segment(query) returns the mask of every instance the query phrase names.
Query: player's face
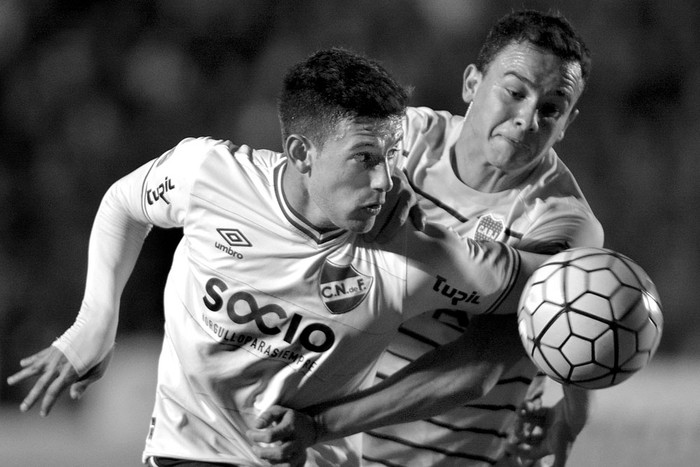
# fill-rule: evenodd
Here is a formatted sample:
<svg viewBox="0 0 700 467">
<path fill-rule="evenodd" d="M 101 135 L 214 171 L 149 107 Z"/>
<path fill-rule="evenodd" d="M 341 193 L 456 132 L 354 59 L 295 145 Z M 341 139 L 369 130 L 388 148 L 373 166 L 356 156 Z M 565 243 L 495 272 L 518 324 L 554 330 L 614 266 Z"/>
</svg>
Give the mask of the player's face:
<svg viewBox="0 0 700 467">
<path fill-rule="evenodd" d="M 311 152 L 312 164 L 307 184 L 311 207 L 310 219 L 317 227 L 326 228 L 340 227 L 358 233 L 365 233 L 371 229 L 380 210 L 385 201 L 386 193 L 392 188 L 391 173 L 398 157 L 401 127 L 399 120 L 371 119 L 345 119 L 338 124 L 335 133 L 328 137 L 322 147 Z"/>
<path fill-rule="evenodd" d="M 471 64 L 465 72 L 463 99 L 470 104 L 465 120 L 466 137 L 474 156 L 483 163 L 509 173 L 523 171 L 537 163 L 555 143 L 563 138 L 566 129 L 576 116 L 575 104 L 583 90 L 583 84 L 580 65 L 565 62 L 554 55 L 527 43 L 514 43 L 503 49 L 488 66 L 484 74 Z"/>
</svg>

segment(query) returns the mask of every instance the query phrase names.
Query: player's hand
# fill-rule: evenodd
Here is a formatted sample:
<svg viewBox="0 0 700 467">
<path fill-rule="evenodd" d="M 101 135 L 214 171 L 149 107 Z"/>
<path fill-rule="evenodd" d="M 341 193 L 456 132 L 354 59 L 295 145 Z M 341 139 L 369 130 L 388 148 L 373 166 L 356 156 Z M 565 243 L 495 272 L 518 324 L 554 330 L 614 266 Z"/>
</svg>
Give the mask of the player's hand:
<svg viewBox="0 0 700 467">
<path fill-rule="evenodd" d="M 385 243 L 392 238 L 406 222 L 409 218 L 417 229 L 422 230 L 425 223 L 425 215 L 422 210 L 418 207 L 415 193 L 411 187 L 404 172 L 397 168 L 392 174 L 393 187 L 387 194 L 385 203 L 376 219 L 373 227 L 370 231 L 363 235 L 364 240 L 371 242 Z"/>
<path fill-rule="evenodd" d="M 509 436 L 506 449 L 512 466 L 521 467 L 564 467 L 571 451 L 576 436 L 572 431 L 563 402 L 551 407 L 543 407 L 532 402 L 526 402 L 519 408 L 514 429 Z"/>
<path fill-rule="evenodd" d="M 50 412 L 59 396 L 66 388 L 70 387 L 70 394 L 73 399 L 80 398 L 88 386 L 102 376 L 111 357 L 112 351 L 102 361 L 80 378 L 75 369 L 61 351 L 52 345 L 41 351 L 20 361 L 21 370 L 7 379 L 8 385 L 14 385 L 33 377 L 39 376 L 28 394 L 20 405 L 20 410 L 24 412 L 29 411 L 41 398 L 40 415 L 47 416 Z"/>
<path fill-rule="evenodd" d="M 314 444 L 317 438 L 315 423 L 311 417 L 295 410 L 279 406 L 272 406 L 257 418 L 254 429 L 249 430 L 247 434 L 251 441 L 256 443 L 253 448 L 258 456 L 274 465 L 289 467 L 303 466 L 306 461 L 306 448 Z"/>
</svg>

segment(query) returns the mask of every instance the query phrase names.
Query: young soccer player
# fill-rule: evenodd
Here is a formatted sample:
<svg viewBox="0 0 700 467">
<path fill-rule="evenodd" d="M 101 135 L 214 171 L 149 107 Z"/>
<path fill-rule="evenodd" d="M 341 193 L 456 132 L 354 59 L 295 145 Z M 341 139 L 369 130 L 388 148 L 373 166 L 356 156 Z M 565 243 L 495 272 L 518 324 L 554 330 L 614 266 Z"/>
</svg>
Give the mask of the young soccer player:
<svg viewBox="0 0 700 467">
<path fill-rule="evenodd" d="M 603 232 L 572 175 L 551 147 L 560 140 L 577 114 L 576 104 L 584 88 L 590 69 L 590 55 L 583 41 L 563 17 L 531 11 L 510 13 L 496 23 L 486 38 L 476 62 L 465 69 L 462 95 L 469 108 L 465 116 L 457 116 L 427 108 L 408 108 L 404 142 L 407 153 L 405 169 L 429 221 L 441 223 L 470 238 L 501 241 L 525 250 L 553 252 L 576 246 L 603 246 Z M 514 425 L 516 412 L 525 403 L 532 407 L 538 406 L 544 381 L 528 358 L 523 358 L 517 366 L 504 374 L 495 388 L 484 397 L 430 419 L 370 431 L 362 442 L 366 466 L 392 465 L 489 466 L 503 457 L 508 429 Z M 433 347 L 454 339 L 467 326 L 463 315 L 455 315 L 445 310 L 438 310 L 405 323 L 381 360 L 378 377 L 385 377 Z M 566 387 L 566 397 L 577 407 L 585 406 L 586 392 Z M 558 425 L 562 429 L 572 429 L 574 437 L 582 427 L 582 420 L 575 420 L 572 427 Z M 524 445 L 519 454 L 543 455 L 542 449 L 530 453 Z"/>
<path fill-rule="evenodd" d="M 48 414 L 60 393 L 69 387 L 74 397 L 103 372 L 115 340 L 120 296 L 151 226 L 183 228 L 183 237 L 176 250 L 164 293 L 165 323 L 154 410 L 142 459 L 154 466 L 267 465 L 247 433 L 259 415 L 276 404 L 301 409 L 352 394 L 372 383 L 376 361 L 401 322 L 437 306 L 475 314 L 493 313 L 499 306 L 511 313 L 524 280 L 545 257 L 521 252 L 499 243 L 480 245 L 429 223 L 422 232 L 407 224 L 387 244 L 367 243 L 361 236 L 371 229 L 392 185 L 390 173 L 399 155 L 407 93 L 377 63 L 341 49 L 322 50 L 289 69 L 279 103 L 284 155 L 208 138 L 190 138 L 115 183 L 107 192 L 96 215 L 90 241 L 85 297 L 75 322 L 54 344 L 21 362 L 22 370 L 9 378 L 10 385 L 38 376 L 21 407 L 24 412 L 40 401 L 42 415 Z M 308 466 L 360 465 L 359 436 L 314 444 L 313 448 L 282 460 L 289 465 L 300 465 L 308 455 Z M 521 351 L 516 345 L 487 352 L 487 344 L 474 359 L 484 371 L 470 374 L 476 392 L 484 385 L 483 376 Z M 505 317 L 515 326 L 514 315 Z"/>
<path fill-rule="evenodd" d="M 475 64 L 469 64 L 464 73 L 462 95 L 469 108 L 463 117 L 423 107 L 408 109 L 404 129 L 405 171 L 429 221 L 444 224 L 464 236 L 479 240 L 504 242 L 524 250 L 555 252 L 573 246 L 603 246 L 603 232 L 572 175 L 551 147 L 561 139 L 577 114 L 576 106 L 590 71 L 590 55 L 583 41 L 563 17 L 522 10 L 505 16 L 490 30 Z M 585 391 L 567 387 L 554 415 L 540 408 L 544 377 L 536 375 L 535 366 L 524 356 L 517 366 L 505 372 L 486 396 L 428 418 L 368 431 L 363 441 L 364 466 L 485 466 L 507 464 L 506 447 L 525 463 L 556 452 L 558 465 L 564 465 L 571 443 L 584 424 L 589 400 Z M 449 308 L 437 308 L 403 324 L 379 363 L 378 376 L 379 382 L 435 347 L 455 339 L 471 326 L 466 316 Z M 373 394 L 378 404 L 362 398 L 337 416 L 315 409 L 320 421 L 331 420 L 334 429 L 347 429 L 354 417 L 365 426 L 379 426 L 381 416 L 391 417 L 390 411 L 404 411 L 392 421 L 413 420 L 424 407 L 402 406 L 409 394 L 421 401 L 419 382 L 403 393 Z M 557 423 L 544 427 L 548 437 L 536 436 L 537 430 L 521 431 L 539 419 Z M 424 385 L 435 401 L 439 375 L 428 373 L 431 383 Z M 516 423 L 516 415 L 523 409 L 528 417 Z M 445 384 L 456 381 L 445 372 Z M 508 446 L 508 432 L 517 427 Z M 440 358 L 456 358 L 457 352 Z"/>
</svg>

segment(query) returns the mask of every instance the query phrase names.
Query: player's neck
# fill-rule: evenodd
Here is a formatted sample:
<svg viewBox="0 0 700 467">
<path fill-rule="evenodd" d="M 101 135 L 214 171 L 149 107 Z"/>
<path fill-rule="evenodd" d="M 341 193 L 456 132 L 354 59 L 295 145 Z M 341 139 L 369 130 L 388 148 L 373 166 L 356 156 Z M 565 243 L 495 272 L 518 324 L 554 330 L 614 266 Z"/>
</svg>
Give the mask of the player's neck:
<svg viewBox="0 0 700 467">
<path fill-rule="evenodd" d="M 455 174 L 460 181 L 469 187 L 477 191 L 485 193 L 496 193 L 512 189 L 518 186 L 527 177 L 531 170 L 518 171 L 517 173 L 512 173 L 504 171 L 492 165 L 487 164 L 480 160 L 475 159 L 465 152 L 462 154 L 457 146 L 451 153 L 451 165 Z"/>
<path fill-rule="evenodd" d="M 287 165 L 283 170 L 281 190 L 288 207 L 300 218 L 304 220 L 311 227 L 320 232 L 335 230 L 338 228 L 330 223 L 322 214 L 324 214 L 317 208 L 317 204 L 312 201 L 304 183 L 302 175 L 292 167 Z"/>
</svg>

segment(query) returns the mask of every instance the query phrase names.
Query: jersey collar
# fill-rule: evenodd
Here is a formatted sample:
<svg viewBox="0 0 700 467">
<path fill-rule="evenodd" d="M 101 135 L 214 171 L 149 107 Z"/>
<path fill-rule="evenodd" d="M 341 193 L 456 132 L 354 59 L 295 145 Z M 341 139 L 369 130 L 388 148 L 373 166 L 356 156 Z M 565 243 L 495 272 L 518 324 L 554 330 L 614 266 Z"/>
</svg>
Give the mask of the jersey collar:
<svg viewBox="0 0 700 467">
<path fill-rule="evenodd" d="M 330 230 L 321 230 L 316 227 L 300 214 L 291 207 L 282 189 L 282 178 L 287 166 L 286 159 L 274 169 L 274 187 L 277 200 L 280 207 L 286 219 L 295 227 L 304 234 L 312 239 L 319 244 L 323 244 L 331 241 L 339 237 L 348 232 L 348 231 L 338 228 Z"/>
</svg>

